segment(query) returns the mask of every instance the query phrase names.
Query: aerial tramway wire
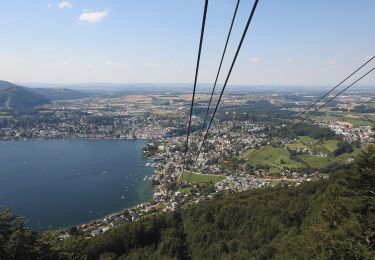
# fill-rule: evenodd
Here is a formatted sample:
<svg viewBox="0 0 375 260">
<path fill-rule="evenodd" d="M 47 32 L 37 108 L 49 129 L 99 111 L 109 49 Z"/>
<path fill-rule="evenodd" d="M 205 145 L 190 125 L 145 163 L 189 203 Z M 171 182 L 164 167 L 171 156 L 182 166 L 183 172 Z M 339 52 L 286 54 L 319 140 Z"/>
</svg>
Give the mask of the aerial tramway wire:
<svg viewBox="0 0 375 260">
<path fill-rule="evenodd" d="M 196 67 L 194 83 L 192 99 L 191 103 L 189 121 L 185 147 L 184 156 L 184 160 L 183 167 L 185 166 L 187 153 L 188 149 L 190 132 L 191 130 L 191 124 L 195 97 L 197 81 L 199 69 L 200 59 L 203 41 L 204 36 L 204 32 L 206 20 L 208 5 L 208 0 L 205 0 L 204 11 L 202 21 L 200 38 L 198 54 Z M 183 168 L 182 173 L 182 175 L 184 170 Z"/>
<path fill-rule="evenodd" d="M 238 8 L 240 1 L 241 0 L 238 0 L 236 5 L 229 30 L 226 41 L 221 58 L 220 65 L 219 65 L 215 80 L 213 87 L 208 105 L 203 123 L 203 128 L 205 128 L 207 119 L 209 112 L 213 96 L 214 95 L 217 83 L 221 70 L 223 62 L 226 52 L 228 44 L 231 34 L 233 26 L 238 9 Z"/>
<path fill-rule="evenodd" d="M 302 123 L 309 118 L 323 107 L 327 105 L 330 102 L 346 91 L 351 87 L 361 80 L 373 71 L 375 70 L 375 67 L 374 67 L 368 71 L 359 78 L 352 83 L 350 85 L 343 89 L 338 93 L 334 96 L 318 107 L 306 116 L 301 119 L 298 123 L 295 123 L 291 126 L 290 127 L 286 126 L 285 129 L 296 127 Z M 261 149 L 256 151 L 258 151 L 258 152 L 253 154 L 253 156 L 250 155 L 252 154 L 251 152 L 248 158 L 249 159 L 250 159 L 264 150 L 266 146 L 265 146 Z M 305 112 L 301 113 L 302 116 L 304 114 L 308 111 L 306 110 Z M 273 137 L 268 139 L 266 143 L 271 139 L 275 138 Z M 270 144 L 272 144 L 276 141 L 274 139 Z M 276 140 L 277 140 L 278 136 L 278 133 L 276 136 Z M 373 59 L 375 57 L 374 55 Z M 356 73 L 358 71 L 357 69 Z"/>
<path fill-rule="evenodd" d="M 346 91 L 351 87 L 361 80 L 373 71 L 375 70 L 375 67 L 374 67 L 368 71 L 359 78 L 338 93 L 327 101 L 318 107 L 317 108 L 302 119 L 296 124 L 292 127 L 295 127 L 299 125 L 304 121 L 310 117 L 323 107 L 333 100 Z"/>
<path fill-rule="evenodd" d="M 302 113 L 300 113 L 298 117 L 300 117 L 306 113 L 309 110 L 313 107 L 319 102 L 326 97 L 350 78 L 365 66 L 375 58 L 375 56 L 373 56 L 373 57 L 369 59 L 363 64 L 353 72 L 349 75 L 343 80 L 329 91 L 317 100 L 311 105 L 305 109 Z"/>
<path fill-rule="evenodd" d="M 226 87 L 232 71 L 237 58 L 247 32 L 250 24 L 254 15 L 259 0 L 255 0 L 250 14 L 248 19 L 244 30 L 240 41 L 235 54 L 228 73 L 221 91 L 219 98 L 217 102 L 209 124 L 207 129 L 203 140 L 199 148 L 197 158 L 196 156 L 195 164 L 201 152 L 203 146 L 208 136 L 209 131 L 211 127 L 213 120 L 215 116 L 222 97 L 225 89 Z M 191 176 L 191 171 L 189 175 L 188 181 L 189 183 Z"/>
<path fill-rule="evenodd" d="M 326 97 L 336 89 L 344 83 L 354 75 L 360 70 L 364 67 L 375 58 L 375 56 L 374 56 L 369 59 L 363 64 L 359 67 L 353 72 L 349 75 L 343 80 L 335 86 L 322 96 L 318 99 L 311 105 L 307 107 L 301 112 L 298 114 L 297 119 L 300 118 L 318 103 Z M 279 133 L 273 136 L 272 135 L 264 142 L 262 142 L 266 144 L 270 141 L 276 136 L 276 138 L 278 137 Z M 284 128 L 284 129 L 288 129 L 291 125 L 295 124 L 294 120 L 293 120 L 287 124 Z M 294 127 L 296 126 L 291 126 Z M 250 152 L 250 154 L 249 157 L 251 154 Z"/>
</svg>

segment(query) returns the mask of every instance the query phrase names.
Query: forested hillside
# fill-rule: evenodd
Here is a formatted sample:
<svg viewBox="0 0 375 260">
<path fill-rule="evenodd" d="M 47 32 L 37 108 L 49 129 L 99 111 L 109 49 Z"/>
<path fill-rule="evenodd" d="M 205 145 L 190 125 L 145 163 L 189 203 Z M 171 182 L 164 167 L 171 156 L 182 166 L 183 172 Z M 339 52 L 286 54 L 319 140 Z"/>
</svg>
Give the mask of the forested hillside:
<svg viewBox="0 0 375 260">
<path fill-rule="evenodd" d="M 26 229 L 5 210 L 0 215 L 0 259 L 7 259 L 271 259 L 373 259 L 375 255 L 375 150 L 373 145 L 366 152 L 357 158 L 352 170 L 336 174 L 329 179 L 316 182 L 306 183 L 294 188 L 278 186 L 278 187 L 231 194 L 224 194 L 215 200 L 195 205 L 176 212 L 152 217 L 114 229 L 96 238 L 86 239 L 79 236 L 63 241 L 52 239 L 51 233 L 35 233 Z"/>
<path fill-rule="evenodd" d="M 95 93 L 90 92 L 86 91 L 86 92 L 80 90 L 76 90 L 64 88 L 33 88 L 32 91 L 38 94 L 48 98 L 51 100 L 69 100 L 85 98 L 95 96 Z"/>
<path fill-rule="evenodd" d="M 10 82 L 0 80 L 0 108 L 7 109 L 32 108 L 32 107 L 50 103 L 49 99 L 39 94 L 34 92 L 30 89 L 10 83 Z"/>
</svg>

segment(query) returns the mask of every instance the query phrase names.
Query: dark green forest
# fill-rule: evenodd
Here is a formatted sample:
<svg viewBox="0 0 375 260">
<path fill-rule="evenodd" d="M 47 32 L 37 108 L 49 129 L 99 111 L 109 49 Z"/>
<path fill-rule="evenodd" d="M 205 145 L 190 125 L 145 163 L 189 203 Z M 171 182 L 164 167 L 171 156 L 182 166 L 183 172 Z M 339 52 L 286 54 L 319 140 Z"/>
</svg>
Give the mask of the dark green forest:
<svg viewBox="0 0 375 260">
<path fill-rule="evenodd" d="M 325 139 L 341 139 L 341 137 L 337 136 L 333 131 L 326 127 L 320 127 L 315 125 L 304 123 L 301 124 L 296 126 L 289 130 L 290 129 L 273 129 L 270 131 L 270 135 L 274 135 L 277 133 L 280 137 L 287 138 L 291 138 L 293 139 L 298 137 L 299 136 L 308 136 L 314 139 L 324 140 Z"/>
<path fill-rule="evenodd" d="M 171 213 L 152 216 L 133 223 L 129 223 L 109 231 L 100 236 L 90 239 L 85 239 L 79 236 L 62 241 L 56 240 L 51 232 L 35 232 L 25 228 L 23 220 L 11 214 L 10 210 L 1 210 L 0 215 L 0 259 L 272 259 L 375 259 L 375 147 L 371 146 L 356 159 L 352 169 L 333 175 L 328 179 L 315 182 L 306 182 L 296 187 L 279 186 L 272 188 L 254 190 L 240 193 L 224 194 L 206 203 L 202 203 Z"/>
</svg>

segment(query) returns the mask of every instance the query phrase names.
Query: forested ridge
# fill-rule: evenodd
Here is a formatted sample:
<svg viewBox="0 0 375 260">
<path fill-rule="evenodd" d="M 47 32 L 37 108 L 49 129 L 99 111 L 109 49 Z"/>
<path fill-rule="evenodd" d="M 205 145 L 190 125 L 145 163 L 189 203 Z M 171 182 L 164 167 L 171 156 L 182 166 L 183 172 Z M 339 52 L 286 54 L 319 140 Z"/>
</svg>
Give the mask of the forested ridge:
<svg viewBox="0 0 375 260">
<path fill-rule="evenodd" d="M 33 232 L 23 227 L 23 222 L 6 210 L 0 212 L 0 259 L 7 259 L 271 259 L 375 259 L 375 147 L 371 146 L 357 158 L 351 170 L 335 174 L 329 179 L 316 182 L 306 182 L 297 187 L 277 187 L 230 194 L 224 194 L 211 201 L 191 206 L 176 212 L 154 216 L 110 230 L 102 235 L 91 239 L 85 239 L 79 236 L 62 241 L 56 240 L 50 232 Z"/>
<path fill-rule="evenodd" d="M 13 84 L 9 82 L 0 80 L 0 109 L 8 109 L 12 110 L 14 109 L 18 110 L 19 109 L 29 109 L 33 107 L 50 103 L 50 100 L 46 97 L 35 92 L 32 89 L 23 87 Z"/>
</svg>

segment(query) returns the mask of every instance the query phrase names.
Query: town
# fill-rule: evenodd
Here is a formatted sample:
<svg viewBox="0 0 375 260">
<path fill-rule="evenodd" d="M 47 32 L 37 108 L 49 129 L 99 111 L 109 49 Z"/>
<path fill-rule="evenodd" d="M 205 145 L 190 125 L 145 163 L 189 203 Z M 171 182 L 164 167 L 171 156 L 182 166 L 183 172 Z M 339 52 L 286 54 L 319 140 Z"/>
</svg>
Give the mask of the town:
<svg viewBox="0 0 375 260">
<path fill-rule="evenodd" d="M 374 105 L 374 100 L 359 94 L 350 99 L 343 97 L 338 104 L 326 108 L 309 120 L 303 131 L 292 133 L 297 129 L 286 129 L 287 124 L 296 120 L 296 115 L 311 103 L 311 96 L 307 94 L 305 100 L 294 101 L 286 94 L 264 93 L 256 95 L 232 93 L 225 98 L 225 103 L 218 115 L 219 124 L 214 125 L 199 157 L 196 152 L 204 134 L 202 127 L 202 113 L 194 114 L 193 121 L 195 129 L 191 136 L 187 158 L 184 158 L 184 147 L 186 128 L 185 121 L 188 111 L 188 95 L 134 95 L 110 97 L 102 97 L 57 101 L 39 108 L 31 114 L 4 114 L 0 116 L 0 138 L 5 141 L 39 138 L 141 139 L 149 140 L 143 150 L 144 155 L 149 161 L 145 166 L 154 168 L 154 175 L 147 178 L 154 190 L 154 195 L 150 201 L 80 226 L 78 230 L 88 237 L 97 236 L 115 226 L 161 212 L 172 211 L 190 204 L 212 199 L 226 192 L 237 192 L 268 187 L 276 185 L 298 185 L 305 181 L 312 181 L 328 177 L 333 168 L 350 167 L 354 157 L 363 146 L 374 141 L 372 138 L 373 112 L 363 113 L 357 110 L 363 99 L 367 99 L 368 109 Z M 208 95 L 202 92 L 198 97 L 198 108 L 203 107 Z M 274 131 L 287 134 L 269 141 Z M 61 240 L 70 236 L 68 231 L 62 231 L 59 236 Z M 320 129 L 324 129 L 323 133 L 313 136 Z M 274 127 L 275 119 L 279 124 Z"/>
</svg>

